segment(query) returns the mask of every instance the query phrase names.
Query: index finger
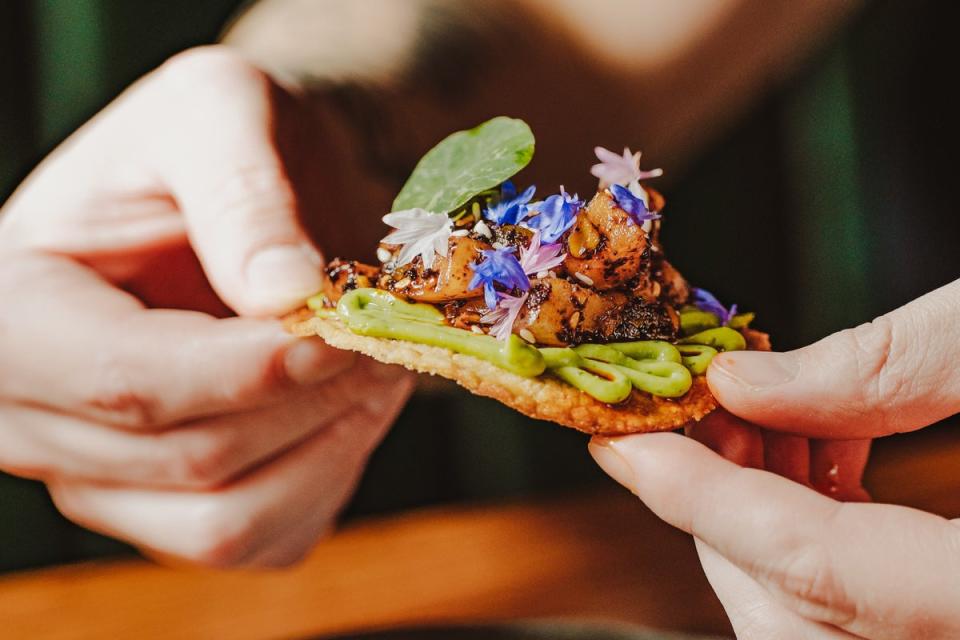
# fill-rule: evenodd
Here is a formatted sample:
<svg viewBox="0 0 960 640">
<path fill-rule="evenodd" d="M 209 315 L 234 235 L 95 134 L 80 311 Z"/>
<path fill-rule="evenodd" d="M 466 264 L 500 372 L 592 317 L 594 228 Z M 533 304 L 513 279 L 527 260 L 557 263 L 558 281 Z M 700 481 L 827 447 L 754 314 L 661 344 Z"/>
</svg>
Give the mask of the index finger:
<svg viewBox="0 0 960 640">
<path fill-rule="evenodd" d="M 5 369 L 17 375 L 0 376 L 0 396 L 130 428 L 154 427 L 202 416 L 261 405 L 280 398 L 292 385 L 317 383 L 340 372 L 353 362 L 353 353 L 330 348 L 318 340 L 298 340 L 285 332 L 278 321 L 243 318 L 218 319 L 196 312 L 144 309 L 136 299 L 111 287 L 95 273 L 65 258 L 22 254 L 7 260 L 0 271 L 0 327 L 0 351 Z"/>
</svg>

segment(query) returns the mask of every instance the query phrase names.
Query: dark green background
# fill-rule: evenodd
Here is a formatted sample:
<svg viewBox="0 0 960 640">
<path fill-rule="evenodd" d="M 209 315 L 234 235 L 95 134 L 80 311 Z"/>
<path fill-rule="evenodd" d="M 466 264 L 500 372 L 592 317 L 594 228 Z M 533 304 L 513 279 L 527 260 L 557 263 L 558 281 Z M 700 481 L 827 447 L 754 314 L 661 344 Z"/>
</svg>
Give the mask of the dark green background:
<svg viewBox="0 0 960 640">
<path fill-rule="evenodd" d="M 874 2 L 785 86 L 773 89 L 747 116 L 721 136 L 683 173 L 664 183 L 670 209 L 666 240 L 673 260 L 690 279 L 759 314 L 761 326 L 775 335 L 778 347 L 795 347 L 843 327 L 857 324 L 951 280 L 960 273 L 960 228 L 955 200 L 958 99 L 955 94 L 957 51 L 946 2 Z M 166 0 L 158 3 L 121 0 L 16 0 L 0 4 L 0 142 L 0 200 L 6 196 L 44 154 L 133 80 L 179 49 L 213 40 L 238 2 L 231 0 Z M 585 453 L 581 435 L 545 425 L 521 426 L 526 420 L 498 404 L 460 393 L 417 396 L 377 454 L 349 513 L 354 515 L 439 502 L 562 490 L 602 480 Z M 0 570 L 17 569 L 124 551 L 122 546 L 71 526 L 55 512 L 41 485 L 0 475 Z"/>
</svg>

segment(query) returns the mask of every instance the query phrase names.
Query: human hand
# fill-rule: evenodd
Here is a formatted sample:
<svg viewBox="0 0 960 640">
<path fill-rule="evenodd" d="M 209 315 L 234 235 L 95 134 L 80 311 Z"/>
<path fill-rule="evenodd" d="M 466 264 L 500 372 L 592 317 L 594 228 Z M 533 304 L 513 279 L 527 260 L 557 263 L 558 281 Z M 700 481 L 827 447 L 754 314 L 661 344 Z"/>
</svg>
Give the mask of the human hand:
<svg viewBox="0 0 960 640">
<path fill-rule="evenodd" d="M 706 575 L 726 610 L 738 638 L 954 638 L 960 636 L 960 520 L 948 520 L 906 507 L 865 503 L 842 503 L 770 472 L 738 466 L 691 439 L 676 434 L 662 433 L 622 437 L 614 440 L 595 439 L 589 448 L 600 465 L 665 521 L 693 535 Z"/>
<path fill-rule="evenodd" d="M 722 354 L 715 359 L 707 374 L 710 388 L 724 408 L 743 419 L 777 431 L 828 439 L 866 439 L 919 429 L 960 412 L 960 376 L 955 375 L 960 352 L 960 280 L 957 280 L 871 322 L 830 336 L 810 346 L 787 353 L 739 352 Z"/>
<path fill-rule="evenodd" d="M 284 565 L 301 557 L 328 527 L 354 487 L 366 459 L 400 409 L 411 389 L 409 376 L 313 340 L 293 340 L 276 321 L 254 317 L 283 313 L 319 289 L 321 257 L 300 225 L 301 213 L 323 213 L 320 187 L 332 189 L 313 151 L 324 142 L 313 136 L 297 101 L 263 74 L 223 48 L 206 48 L 181 54 L 131 88 L 44 161 L 4 207 L 0 229 L 0 469 L 44 481 L 63 514 L 85 526 L 129 541 L 148 552 L 214 565 Z M 244 317 L 221 319 L 232 309 Z"/>
<path fill-rule="evenodd" d="M 870 438 L 922 428 L 960 411 L 960 380 L 951 374 L 960 355 L 960 325 L 955 321 L 960 308 L 960 281 L 954 282 L 868 324 L 829 336 L 811 346 L 788 353 L 744 352 L 720 354 L 706 373 L 710 388 L 722 406 L 741 421 L 722 411 L 689 428 L 687 433 L 738 464 L 770 470 L 841 500 L 864 500 L 868 498 L 859 483 L 868 455 Z"/>
<path fill-rule="evenodd" d="M 725 462 L 702 446 L 670 434 L 595 441 L 590 450 L 604 468 L 667 521 L 693 534 L 705 570 L 740 637 L 853 637 L 954 637 L 960 630 L 955 604 L 960 595 L 957 522 L 903 507 L 834 502 L 798 485 L 806 485 L 838 499 L 863 500 L 860 476 L 867 457 L 868 438 L 920 428 L 960 410 L 960 384 L 950 373 L 959 350 L 956 312 L 960 307 L 960 280 L 870 323 L 788 354 L 732 353 L 719 356 L 707 374 L 712 391 L 727 409 L 768 429 L 761 429 L 722 410 L 690 429 L 689 434 L 732 462 Z M 761 469 L 795 480 L 793 485 Z"/>
</svg>

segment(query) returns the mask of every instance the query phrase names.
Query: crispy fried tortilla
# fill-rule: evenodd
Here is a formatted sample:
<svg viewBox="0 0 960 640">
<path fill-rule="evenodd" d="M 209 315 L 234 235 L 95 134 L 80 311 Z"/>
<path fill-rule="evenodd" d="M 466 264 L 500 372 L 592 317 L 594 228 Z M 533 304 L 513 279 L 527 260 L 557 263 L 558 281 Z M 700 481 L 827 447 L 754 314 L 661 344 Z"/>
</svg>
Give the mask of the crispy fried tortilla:
<svg viewBox="0 0 960 640">
<path fill-rule="evenodd" d="M 615 436 L 636 433 L 674 430 L 692 421 L 699 421 L 718 406 L 710 392 L 704 376 L 695 376 L 692 388 L 680 399 L 659 398 L 637 390 L 624 402 L 614 405 L 603 403 L 549 375 L 529 379 L 506 371 L 489 362 L 442 348 L 403 341 L 366 337 L 352 333 L 338 319 L 316 317 L 312 312 L 305 310 L 287 318 L 287 328 L 297 336 L 319 336 L 332 346 L 362 353 L 384 363 L 397 364 L 414 371 L 445 377 L 456 382 L 473 393 L 493 398 L 532 418 L 550 421 L 593 435 Z M 762 332 L 751 332 L 759 335 L 753 340 L 761 342 Z"/>
</svg>

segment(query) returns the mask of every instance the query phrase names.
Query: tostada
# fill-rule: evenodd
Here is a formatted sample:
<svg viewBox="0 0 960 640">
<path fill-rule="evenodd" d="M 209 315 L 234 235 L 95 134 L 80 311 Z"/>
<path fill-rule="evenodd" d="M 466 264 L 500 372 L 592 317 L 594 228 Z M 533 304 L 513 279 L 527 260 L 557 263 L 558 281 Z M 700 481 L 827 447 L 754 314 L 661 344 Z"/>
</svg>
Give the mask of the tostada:
<svg viewBox="0 0 960 640">
<path fill-rule="evenodd" d="M 424 155 L 383 220 L 390 228 L 377 250 L 378 266 L 337 258 L 326 265 L 325 287 L 286 323 L 299 336 L 319 335 L 333 347 L 358 351 L 383 362 L 452 379 L 472 392 L 497 399 L 523 413 L 593 434 L 611 435 L 674 429 L 704 417 L 717 406 L 703 375 L 717 352 L 745 349 L 769 349 L 768 335 L 749 327 L 754 315 L 725 306 L 706 290 L 692 287 L 666 258 L 660 240 L 664 198 L 646 183 L 663 172 L 640 170 L 640 154 L 625 149 L 622 155 L 598 147 L 591 173 L 599 179 L 598 191 L 587 200 L 565 190 L 539 195 L 534 185 L 519 190 L 510 179 L 532 160 L 535 142 L 529 127 L 521 120 L 499 116 L 472 129 L 452 134 Z"/>
</svg>

